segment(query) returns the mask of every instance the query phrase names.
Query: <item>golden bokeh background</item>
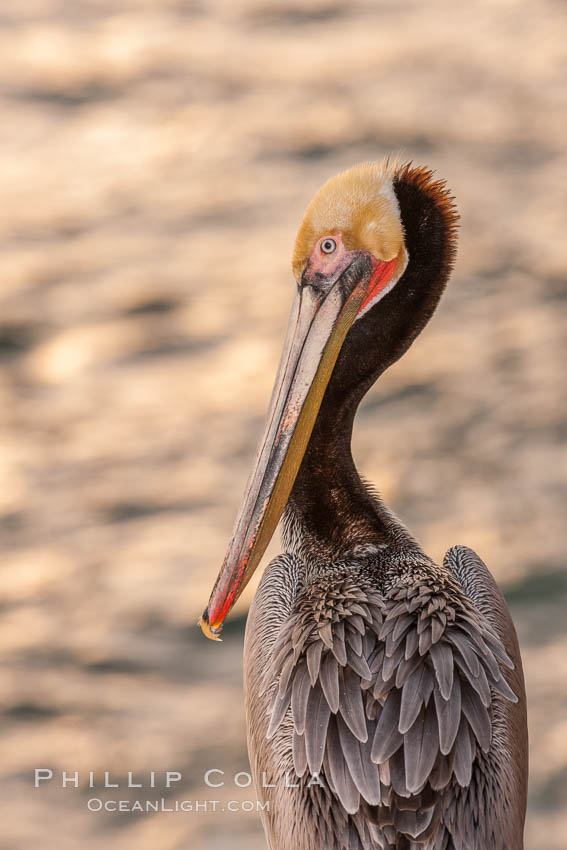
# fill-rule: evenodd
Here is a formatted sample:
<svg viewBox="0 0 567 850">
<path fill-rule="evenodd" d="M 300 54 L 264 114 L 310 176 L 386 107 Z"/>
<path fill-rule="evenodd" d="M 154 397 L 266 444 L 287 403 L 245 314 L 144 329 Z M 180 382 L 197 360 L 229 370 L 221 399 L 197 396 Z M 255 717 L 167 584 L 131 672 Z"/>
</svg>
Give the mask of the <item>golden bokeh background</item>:
<svg viewBox="0 0 567 850">
<path fill-rule="evenodd" d="M 121 0 L 30 0 L 4 5 L 0 17 L 0 188 L 1 292 L 0 331 L 0 457 L 2 732 L 2 849 L 257 850 L 266 846 L 256 813 L 89 813 L 88 799 L 153 799 L 164 791 L 124 789 L 127 779 L 177 769 L 184 777 L 166 796 L 168 800 L 254 799 L 253 790 L 234 787 L 233 774 L 247 769 L 241 676 L 245 594 L 220 646 L 205 642 L 195 624 L 222 559 L 269 398 L 293 287 L 289 261 L 296 227 L 314 190 L 331 174 L 356 162 L 396 152 L 437 169 L 455 192 L 462 217 L 459 262 L 436 317 L 407 356 L 369 393 L 358 418 L 354 446 L 358 465 L 437 560 L 455 542 L 477 548 L 506 592 L 521 639 L 530 705 L 531 773 L 527 850 L 561 850 L 567 838 L 567 666 L 565 528 L 567 497 L 565 386 L 567 296 L 565 222 L 567 51 L 567 7 L 553 0 L 492 0 L 488 2 L 344 0 Z M 204 770 L 225 769 L 227 786 L 213 791 L 203 784 Z M 54 781 L 33 789 L 33 768 L 52 768 Z M 60 788 L 62 770 L 80 773 L 81 788 Z M 120 790 L 100 788 L 105 769 Z M 88 771 L 95 771 L 96 788 L 88 789 Z"/>
</svg>

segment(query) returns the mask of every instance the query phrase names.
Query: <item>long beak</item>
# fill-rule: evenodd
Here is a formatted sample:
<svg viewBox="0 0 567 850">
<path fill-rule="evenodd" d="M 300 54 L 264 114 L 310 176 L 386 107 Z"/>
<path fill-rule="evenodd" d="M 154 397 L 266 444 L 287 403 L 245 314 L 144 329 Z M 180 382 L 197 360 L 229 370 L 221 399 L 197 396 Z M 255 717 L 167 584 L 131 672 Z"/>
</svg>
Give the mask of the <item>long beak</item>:
<svg viewBox="0 0 567 850">
<path fill-rule="evenodd" d="M 227 554 L 200 622 L 203 634 L 218 641 L 226 616 L 242 592 L 262 558 L 285 507 L 307 446 L 328 383 L 344 340 L 367 294 L 372 267 L 367 255 L 359 255 L 333 285 L 324 291 L 311 285 L 303 285 L 298 291 L 293 304 L 287 334 L 272 396 L 264 434 L 258 449 Z"/>
</svg>

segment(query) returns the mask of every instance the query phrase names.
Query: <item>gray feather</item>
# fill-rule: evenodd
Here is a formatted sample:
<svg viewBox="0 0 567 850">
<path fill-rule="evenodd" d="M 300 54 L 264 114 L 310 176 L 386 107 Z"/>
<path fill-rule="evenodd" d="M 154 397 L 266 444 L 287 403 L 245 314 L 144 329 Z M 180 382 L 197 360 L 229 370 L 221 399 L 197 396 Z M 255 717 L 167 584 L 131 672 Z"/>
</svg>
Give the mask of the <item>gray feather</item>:
<svg viewBox="0 0 567 850">
<path fill-rule="evenodd" d="M 454 662 L 453 653 L 449 644 L 443 641 L 435 644 L 431 648 L 430 653 L 440 691 L 444 699 L 449 699 L 453 683 L 454 669 Z"/>
<path fill-rule="evenodd" d="M 419 669 L 415 670 L 406 682 L 403 687 L 401 699 L 400 714 L 398 726 L 399 730 L 402 734 L 406 733 L 414 723 L 418 715 L 423 702 L 422 689 L 422 685 L 425 672 L 425 667 L 422 665 Z"/>
<path fill-rule="evenodd" d="M 333 787 L 340 801 L 347 812 L 354 813 L 359 809 L 360 795 L 347 768 L 340 742 L 339 735 L 334 715 L 330 719 L 325 762 L 326 769 L 328 770 Z"/>
<path fill-rule="evenodd" d="M 453 775 L 454 753 L 452 752 L 446 756 L 440 753 L 432 770 L 429 777 L 429 783 L 434 790 L 440 790 L 446 787 L 451 780 Z"/>
<path fill-rule="evenodd" d="M 447 633 L 448 640 L 454 645 L 457 650 L 455 659 L 459 665 L 463 669 L 467 668 L 473 676 L 477 676 L 480 669 L 480 663 L 478 657 L 471 645 L 471 643 L 461 631 L 454 629 Z"/>
<path fill-rule="evenodd" d="M 290 652 L 283 665 L 281 671 L 278 689 L 280 695 L 284 694 L 288 687 L 291 675 L 294 672 L 295 664 L 293 653 Z"/>
<path fill-rule="evenodd" d="M 366 721 L 359 677 L 347 667 L 340 669 L 339 674 L 340 706 L 340 711 L 347 725 L 359 741 L 366 741 L 368 736 L 366 725 Z"/>
<path fill-rule="evenodd" d="M 379 771 L 377 766 L 373 764 L 366 749 L 367 743 L 362 744 L 354 737 L 342 718 L 339 714 L 336 721 L 344 759 L 354 783 L 361 794 L 367 802 L 374 805 L 380 802 L 380 790 Z"/>
<path fill-rule="evenodd" d="M 405 651 L 405 647 L 401 644 L 390 657 L 386 656 L 384 659 L 382 670 L 382 676 L 384 680 L 388 680 L 393 677 L 399 665 L 404 657 Z"/>
<path fill-rule="evenodd" d="M 312 686 L 314 685 L 319 675 L 320 664 L 323 645 L 321 641 L 317 640 L 311 643 L 307 649 L 306 656 L 307 665 Z"/>
<path fill-rule="evenodd" d="M 400 712 L 401 696 L 399 690 L 393 690 L 389 695 L 382 710 L 376 729 L 371 754 L 372 761 L 378 764 L 383 764 L 400 748 L 403 742 L 403 737 L 398 728 Z"/>
<path fill-rule="evenodd" d="M 358 656 L 349 647 L 347 651 L 347 666 L 354 670 L 364 681 L 372 680 L 372 675 L 367 662 L 364 656 Z"/>
<path fill-rule="evenodd" d="M 436 644 L 440 639 L 444 632 L 445 624 L 441 620 L 439 616 L 434 616 L 431 620 L 431 624 L 432 638 L 433 644 Z"/>
<path fill-rule="evenodd" d="M 309 694 L 312 689 L 310 679 L 305 665 L 301 665 L 296 672 L 293 682 L 291 697 L 292 712 L 295 729 L 299 734 L 303 734 L 305 730 L 306 717 Z"/>
<path fill-rule="evenodd" d="M 472 730 L 482 749 L 486 751 L 489 749 L 492 737 L 492 731 L 490 718 L 486 709 L 481 700 L 480 696 L 471 687 L 464 687 L 462 690 L 462 710 L 467 719 Z"/>
<path fill-rule="evenodd" d="M 337 713 L 339 706 L 339 672 L 337 660 L 332 653 L 327 653 L 321 666 L 320 673 L 320 679 L 324 694 L 333 713 Z"/>
<path fill-rule="evenodd" d="M 421 711 L 419 716 L 407 734 L 404 744 L 406 783 L 409 790 L 415 793 L 423 786 L 432 770 L 439 751 L 438 725 L 434 702 L 432 700 L 425 710 Z"/>
<path fill-rule="evenodd" d="M 351 629 L 346 629 L 346 638 L 347 642 L 350 646 L 356 655 L 360 656 L 362 654 L 363 640 L 362 635 L 358 631 Z"/>
<path fill-rule="evenodd" d="M 397 830 L 402 833 L 410 836 L 413 838 L 421 837 L 424 832 L 429 826 L 433 817 L 434 811 L 434 807 L 430 807 L 416 811 L 398 811 L 395 815 L 395 825 Z"/>
<path fill-rule="evenodd" d="M 496 690 L 509 701 L 513 703 L 518 703 L 518 698 L 514 692 L 510 687 L 504 677 L 500 676 L 496 681 L 492 682 L 492 687 Z"/>
<path fill-rule="evenodd" d="M 307 769 L 307 759 L 305 747 L 305 740 L 303 735 L 298 735 L 297 732 L 293 733 L 292 752 L 295 771 L 298 777 L 302 777 Z"/>
<path fill-rule="evenodd" d="M 280 695 L 276 690 L 276 697 L 271 712 L 271 717 L 269 726 L 266 735 L 267 739 L 271 739 L 277 730 L 289 706 L 291 694 L 291 684 L 284 695 Z"/>
<path fill-rule="evenodd" d="M 422 656 L 426 654 L 430 649 L 432 645 L 433 641 L 431 625 L 428 624 L 427 628 L 422 631 L 419 638 L 419 654 Z"/>
<path fill-rule="evenodd" d="M 345 633 L 343 620 L 335 624 L 333 638 L 333 645 L 332 650 L 338 662 L 344 667 L 347 663 L 347 658 L 345 644 Z"/>
<path fill-rule="evenodd" d="M 318 631 L 321 639 L 328 648 L 332 650 L 333 643 L 332 625 L 330 621 L 326 621 L 322 626 L 321 624 Z"/>
<path fill-rule="evenodd" d="M 349 626 L 355 629 L 362 635 L 364 635 L 366 628 L 365 624 L 362 618 L 359 614 L 353 614 L 348 620 Z"/>
<path fill-rule="evenodd" d="M 436 690 L 434 696 L 437 714 L 439 730 L 440 749 L 442 753 L 446 755 L 451 751 L 458 731 L 461 718 L 461 689 L 459 677 L 455 677 L 450 697 L 448 700 L 444 700 L 440 692 Z"/>
<path fill-rule="evenodd" d="M 462 716 L 454 747 L 454 773 L 458 783 L 463 787 L 467 787 L 470 782 L 472 773 L 473 749 L 469 727 L 466 719 Z"/>
<path fill-rule="evenodd" d="M 395 793 L 403 797 L 408 797 L 412 794 L 407 787 L 405 770 L 404 753 L 403 749 L 398 749 L 392 756 L 389 763 L 390 771 L 390 778 L 392 787 Z"/>
<path fill-rule="evenodd" d="M 322 688 L 316 687 L 315 689 L 311 689 L 307 706 L 307 711 L 305 725 L 305 745 L 308 763 L 311 774 L 319 774 L 323 760 L 328 724 L 331 712 Z"/>
<path fill-rule="evenodd" d="M 404 684 L 413 672 L 419 667 L 423 665 L 423 660 L 416 651 L 414 656 L 408 659 L 404 659 L 397 668 L 395 682 L 396 687 L 401 689 Z"/>
<path fill-rule="evenodd" d="M 408 632 L 406 639 L 405 654 L 406 661 L 417 652 L 418 647 L 419 637 L 417 630 L 412 630 Z"/>
</svg>

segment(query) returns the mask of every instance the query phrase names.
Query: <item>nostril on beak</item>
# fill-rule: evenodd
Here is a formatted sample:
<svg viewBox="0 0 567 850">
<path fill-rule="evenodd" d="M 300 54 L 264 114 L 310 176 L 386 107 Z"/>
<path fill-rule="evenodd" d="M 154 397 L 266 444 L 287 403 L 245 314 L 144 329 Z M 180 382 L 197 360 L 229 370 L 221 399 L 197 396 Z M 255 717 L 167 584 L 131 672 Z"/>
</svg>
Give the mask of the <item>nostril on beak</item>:
<svg viewBox="0 0 567 850">
<path fill-rule="evenodd" d="M 310 264 L 308 264 L 303 273 L 301 282 L 303 286 L 317 286 L 325 281 L 325 274 L 322 272 L 313 270 Z"/>
</svg>

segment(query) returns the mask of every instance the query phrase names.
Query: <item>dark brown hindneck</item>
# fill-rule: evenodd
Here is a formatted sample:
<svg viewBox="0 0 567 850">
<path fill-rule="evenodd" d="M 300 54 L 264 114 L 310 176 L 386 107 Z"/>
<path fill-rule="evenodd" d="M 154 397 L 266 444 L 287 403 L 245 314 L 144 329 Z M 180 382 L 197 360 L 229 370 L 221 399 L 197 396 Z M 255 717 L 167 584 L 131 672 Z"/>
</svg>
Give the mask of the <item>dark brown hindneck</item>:
<svg viewBox="0 0 567 850">
<path fill-rule="evenodd" d="M 318 419 L 286 509 L 286 525 L 291 539 L 299 533 L 304 553 L 330 561 L 350 553 L 358 546 L 370 544 L 379 547 L 401 540 L 409 540 L 409 534 L 359 476 L 351 452 L 352 416 L 333 421 L 330 440 L 326 416 Z"/>
<path fill-rule="evenodd" d="M 434 181 L 431 172 L 406 166 L 395 175 L 394 188 L 399 202 L 409 260 L 406 270 L 394 288 L 352 327 L 345 341 L 324 397 L 311 438 L 286 509 L 287 528 L 300 532 L 307 548 L 324 557 L 338 557 L 360 544 L 382 545 L 394 542 L 414 546 L 412 537 L 362 481 L 355 467 L 351 451 L 351 438 L 354 419 L 359 403 L 380 374 L 406 351 L 433 314 L 449 277 L 455 257 L 457 215 L 453 202 L 443 183 Z"/>
</svg>

